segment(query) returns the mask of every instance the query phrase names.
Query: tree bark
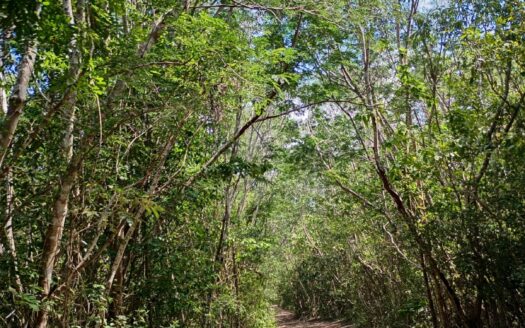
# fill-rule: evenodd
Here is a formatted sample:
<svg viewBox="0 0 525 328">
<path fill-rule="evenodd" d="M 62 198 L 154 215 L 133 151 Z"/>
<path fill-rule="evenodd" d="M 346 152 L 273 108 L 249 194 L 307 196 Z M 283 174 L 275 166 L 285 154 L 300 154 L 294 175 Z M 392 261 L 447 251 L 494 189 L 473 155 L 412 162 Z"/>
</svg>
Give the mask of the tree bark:
<svg viewBox="0 0 525 328">
<path fill-rule="evenodd" d="M 63 142 L 64 153 L 68 162 L 70 161 L 73 155 L 73 136 L 75 117 L 75 109 L 77 98 L 77 92 L 74 86 L 79 77 L 81 68 L 81 53 L 79 45 L 79 36 L 85 20 L 85 5 L 83 0 L 78 0 L 76 13 L 74 16 L 71 0 L 64 0 L 64 9 L 69 20 L 69 24 L 76 29 L 69 43 L 69 59 L 68 84 L 70 88 L 74 88 L 69 92 L 67 92 L 63 103 L 66 124 L 66 130 Z"/>
<path fill-rule="evenodd" d="M 0 168 L 3 168 L 3 163 L 15 134 L 19 120 L 25 106 L 28 94 L 28 88 L 36 59 L 37 53 L 38 42 L 35 37 L 29 41 L 24 54 L 18 68 L 18 73 L 17 80 L 11 95 L 9 98 L 7 115 L 2 122 L 0 128 Z M 35 11 L 38 18 L 39 17 L 42 9 L 42 2 L 37 2 Z"/>
<path fill-rule="evenodd" d="M 68 212 L 69 196 L 77 177 L 81 161 L 81 157 L 77 156 L 70 165 L 65 177 L 60 186 L 58 194 L 53 207 L 53 216 L 52 221 L 47 230 L 45 237 L 42 259 L 40 286 L 42 290 L 42 300 L 46 300 L 50 293 L 51 289 L 51 284 L 55 262 L 63 232 L 65 220 Z M 39 312 L 36 326 L 40 328 L 47 328 L 48 318 L 48 312 L 44 305 Z"/>
</svg>

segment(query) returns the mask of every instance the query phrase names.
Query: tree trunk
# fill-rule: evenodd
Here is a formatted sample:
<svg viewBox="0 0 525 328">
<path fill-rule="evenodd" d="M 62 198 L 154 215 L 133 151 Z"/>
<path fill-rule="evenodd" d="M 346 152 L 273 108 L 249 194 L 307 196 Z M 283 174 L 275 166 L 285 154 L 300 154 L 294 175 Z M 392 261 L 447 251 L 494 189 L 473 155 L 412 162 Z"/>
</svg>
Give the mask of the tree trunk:
<svg viewBox="0 0 525 328">
<path fill-rule="evenodd" d="M 55 262 L 63 232 L 65 220 L 68 212 L 69 196 L 77 177 L 81 158 L 77 157 L 74 162 L 70 164 L 68 171 L 60 187 L 59 192 L 53 207 L 53 216 L 52 221 L 47 230 L 45 237 L 42 259 L 40 286 L 42 290 L 42 300 L 46 300 L 50 293 L 51 289 L 51 284 Z M 39 312 L 36 326 L 40 328 L 47 328 L 48 314 L 47 310 L 44 305 Z"/>
<path fill-rule="evenodd" d="M 15 134 L 16 129 L 27 99 L 28 93 L 28 88 L 36 59 L 37 53 L 38 42 L 36 38 L 29 41 L 22 59 L 18 68 L 18 75 L 16 83 L 8 102 L 8 109 L 7 114 L 1 124 L 0 139 L 0 168 L 2 168 L 4 160 Z M 37 2 L 35 11 L 38 18 L 42 8 L 42 2 Z"/>
</svg>

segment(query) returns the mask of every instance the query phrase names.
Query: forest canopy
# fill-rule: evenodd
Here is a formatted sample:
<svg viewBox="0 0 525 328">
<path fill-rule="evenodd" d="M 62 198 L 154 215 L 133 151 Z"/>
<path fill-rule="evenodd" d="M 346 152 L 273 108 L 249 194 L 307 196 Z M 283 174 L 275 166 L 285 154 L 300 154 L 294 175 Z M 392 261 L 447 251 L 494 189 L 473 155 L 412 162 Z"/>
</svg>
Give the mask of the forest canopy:
<svg viewBox="0 0 525 328">
<path fill-rule="evenodd" d="M 286 309 L 305 319 L 342 320 L 355 327 L 525 327 L 525 112 L 525 1 L 519 0 L 91 0 L 3 0 L 0 7 L 0 327 L 195 327 L 276 328 L 275 307 Z"/>
</svg>

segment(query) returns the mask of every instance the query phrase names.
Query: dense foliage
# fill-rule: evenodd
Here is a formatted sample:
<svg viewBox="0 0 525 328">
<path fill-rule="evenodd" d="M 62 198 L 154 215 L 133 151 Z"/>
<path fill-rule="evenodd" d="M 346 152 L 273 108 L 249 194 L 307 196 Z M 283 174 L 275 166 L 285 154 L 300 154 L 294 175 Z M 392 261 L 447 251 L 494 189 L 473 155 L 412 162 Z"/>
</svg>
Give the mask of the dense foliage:
<svg viewBox="0 0 525 328">
<path fill-rule="evenodd" d="M 149 1 L 135 0 L 10 0 L 0 3 L 0 203 L 0 327 L 275 327 L 273 304 L 288 308 L 301 317 L 342 318 L 359 327 L 525 327 L 525 36 L 525 4 L 522 0 L 400 1 L 222 0 Z"/>
</svg>

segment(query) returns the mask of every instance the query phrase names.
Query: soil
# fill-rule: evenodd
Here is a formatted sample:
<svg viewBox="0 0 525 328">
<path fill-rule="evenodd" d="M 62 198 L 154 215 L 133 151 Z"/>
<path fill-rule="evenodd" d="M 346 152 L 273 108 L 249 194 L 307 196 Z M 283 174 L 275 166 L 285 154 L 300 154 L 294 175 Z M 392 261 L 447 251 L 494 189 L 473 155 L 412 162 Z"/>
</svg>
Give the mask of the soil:
<svg viewBox="0 0 525 328">
<path fill-rule="evenodd" d="M 276 309 L 276 319 L 278 328 L 350 328 L 353 326 L 346 325 L 340 321 L 328 322 L 315 320 L 311 320 L 305 321 L 298 319 L 292 312 L 281 309 Z"/>
</svg>

